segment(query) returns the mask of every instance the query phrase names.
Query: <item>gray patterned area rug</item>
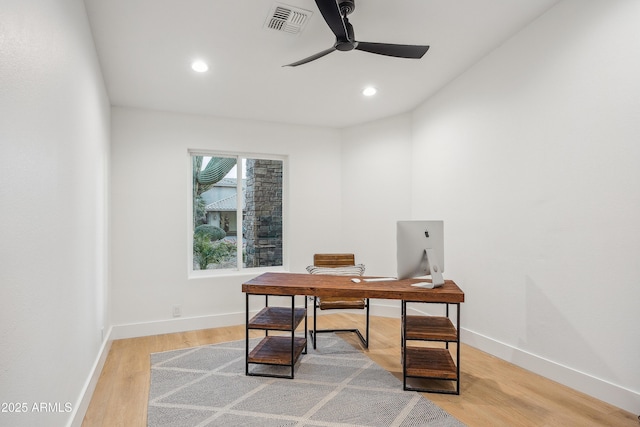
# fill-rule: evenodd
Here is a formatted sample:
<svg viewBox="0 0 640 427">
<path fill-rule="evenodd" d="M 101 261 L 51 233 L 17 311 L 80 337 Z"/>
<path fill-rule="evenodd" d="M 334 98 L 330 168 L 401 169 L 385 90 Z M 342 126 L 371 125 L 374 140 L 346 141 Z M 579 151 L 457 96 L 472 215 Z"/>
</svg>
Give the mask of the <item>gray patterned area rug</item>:
<svg viewBox="0 0 640 427">
<path fill-rule="evenodd" d="M 401 381 L 376 364 L 363 353 L 333 334 L 323 334 L 316 351 L 309 345 L 308 354 L 302 355 L 295 369 L 295 379 L 283 379 L 245 375 L 245 340 L 151 354 L 151 381 L 148 406 L 148 427 L 171 426 L 255 426 L 259 427 L 282 426 L 464 426 L 459 421 L 417 392 L 403 391 Z M 281 369 L 277 367 L 256 365 L 261 369 Z"/>
</svg>

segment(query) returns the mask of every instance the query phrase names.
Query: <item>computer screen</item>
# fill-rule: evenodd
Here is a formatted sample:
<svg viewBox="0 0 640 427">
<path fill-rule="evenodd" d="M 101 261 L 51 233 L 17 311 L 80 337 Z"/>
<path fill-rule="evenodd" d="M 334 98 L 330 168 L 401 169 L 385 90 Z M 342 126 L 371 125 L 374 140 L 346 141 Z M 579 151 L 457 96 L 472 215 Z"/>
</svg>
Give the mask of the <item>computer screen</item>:
<svg viewBox="0 0 640 427">
<path fill-rule="evenodd" d="M 444 269 L 444 254 L 443 221 L 413 220 L 415 221 L 397 221 L 397 271 L 398 279 L 421 277 L 430 275 L 435 288 L 444 285 L 442 273 Z"/>
</svg>

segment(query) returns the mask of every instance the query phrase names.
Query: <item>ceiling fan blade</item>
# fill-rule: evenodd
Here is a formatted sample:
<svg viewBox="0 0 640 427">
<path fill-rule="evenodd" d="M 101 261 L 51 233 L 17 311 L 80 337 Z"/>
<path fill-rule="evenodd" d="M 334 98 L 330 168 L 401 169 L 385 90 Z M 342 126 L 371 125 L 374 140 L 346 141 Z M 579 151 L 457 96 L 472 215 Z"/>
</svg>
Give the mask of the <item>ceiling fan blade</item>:
<svg viewBox="0 0 640 427">
<path fill-rule="evenodd" d="M 336 0 L 316 0 L 317 6 L 327 24 L 338 39 L 344 40 L 348 39 L 346 27 L 343 18 Z"/>
<path fill-rule="evenodd" d="M 426 53 L 430 46 L 414 45 L 405 45 L 381 43 L 357 42 L 355 49 L 372 53 L 377 54 L 395 57 L 419 59 Z"/>
<path fill-rule="evenodd" d="M 311 56 L 296 62 L 289 64 L 283 66 L 289 66 L 293 67 L 304 64 L 315 60 L 327 55 L 332 52 L 336 50 L 335 46 L 315 54 Z"/>
</svg>

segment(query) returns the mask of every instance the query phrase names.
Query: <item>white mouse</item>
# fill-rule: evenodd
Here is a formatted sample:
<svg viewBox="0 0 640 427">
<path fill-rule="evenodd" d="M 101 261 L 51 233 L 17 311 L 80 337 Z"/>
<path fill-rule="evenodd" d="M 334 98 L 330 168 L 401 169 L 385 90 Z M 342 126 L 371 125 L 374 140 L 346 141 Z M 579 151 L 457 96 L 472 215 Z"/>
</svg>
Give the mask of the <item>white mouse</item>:
<svg viewBox="0 0 640 427">
<path fill-rule="evenodd" d="M 352 278 L 351 281 L 355 283 L 360 283 L 361 281 L 360 279 L 356 278 Z"/>
</svg>

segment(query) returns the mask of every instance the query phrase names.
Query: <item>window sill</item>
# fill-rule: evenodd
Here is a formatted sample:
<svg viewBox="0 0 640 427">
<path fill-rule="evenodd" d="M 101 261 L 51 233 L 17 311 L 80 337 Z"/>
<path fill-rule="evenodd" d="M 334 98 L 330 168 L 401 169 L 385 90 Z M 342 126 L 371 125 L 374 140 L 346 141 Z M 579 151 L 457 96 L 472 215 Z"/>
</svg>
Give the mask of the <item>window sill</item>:
<svg viewBox="0 0 640 427">
<path fill-rule="evenodd" d="M 188 272 L 188 280 L 207 279 L 212 279 L 232 277 L 255 277 L 266 272 L 289 272 L 289 270 L 283 266 L 277 267 L 268 267 L 239 270 L 193 270 Z"/>
</svg>

